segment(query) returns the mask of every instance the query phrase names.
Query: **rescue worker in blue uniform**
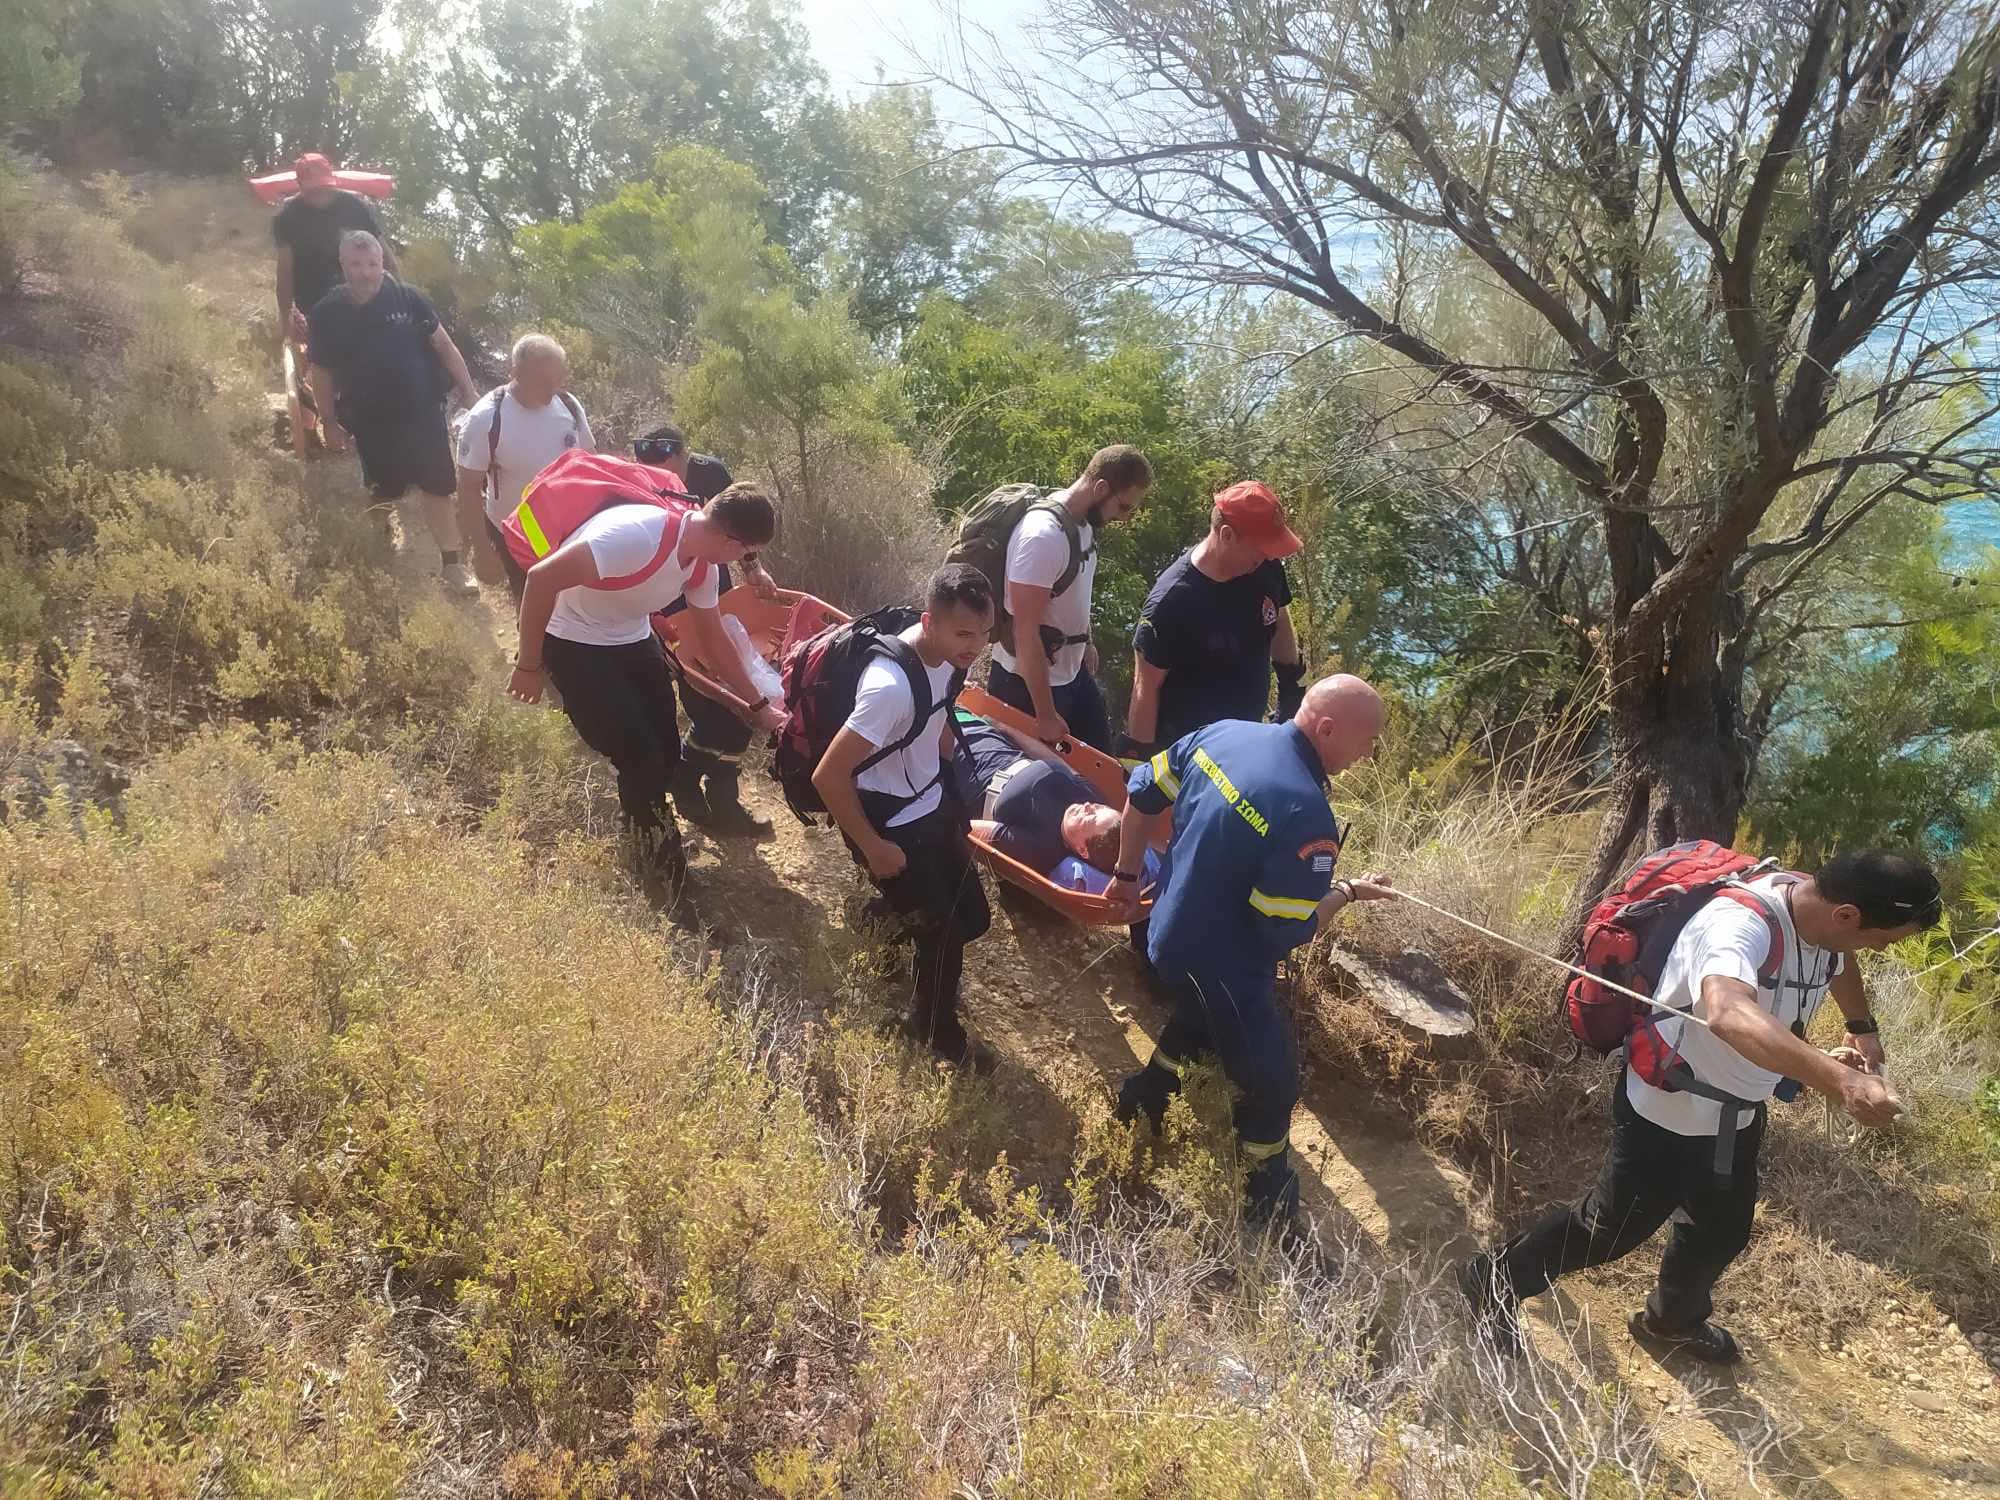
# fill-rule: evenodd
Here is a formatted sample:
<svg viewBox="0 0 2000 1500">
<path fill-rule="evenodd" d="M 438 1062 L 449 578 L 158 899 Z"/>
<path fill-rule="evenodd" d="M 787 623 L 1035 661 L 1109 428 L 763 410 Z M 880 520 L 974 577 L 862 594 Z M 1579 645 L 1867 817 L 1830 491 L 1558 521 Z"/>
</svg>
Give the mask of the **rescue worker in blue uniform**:
<svg viewBox="0 0 2000 1500">
<path fill-rule="evenodd" d="M 1118 1117 L 1128 1121 L 1143 1113 L 1157 1126 L 1190 1061 L 1212 1053 L 1241 1094 L 1234 1122 L 1250 1165 L 1247 1202 L 1252 1219 L 1292 1217 L 1299 1187 L 1288 1156 L 1290 1119 L 1299 1089 L 1297 1048 L 1276 999 L 1277 962 L 1323 929 L 1349 902 L 1388 898 L 1389 878 L 1371 873 L 1353 881 L 1332 878 L 1342 836 L 1327 798 L 1325 778 L 1373 755 L 1386 718 L 1381 698 L 1358 677 L 1340 674 L 1312 684 L 1293 719 L 1277 726 L 1225 719 L 1183 737 L 1131 772 L 1112 898 L 1136 910 L 1140 858 L 1168 818 L 1172 828 L 1150 918 L 1149 955 L 1174 1008 L 1145 1069 L 1126 1080 L 1119 1094 Z"/>
</svg>

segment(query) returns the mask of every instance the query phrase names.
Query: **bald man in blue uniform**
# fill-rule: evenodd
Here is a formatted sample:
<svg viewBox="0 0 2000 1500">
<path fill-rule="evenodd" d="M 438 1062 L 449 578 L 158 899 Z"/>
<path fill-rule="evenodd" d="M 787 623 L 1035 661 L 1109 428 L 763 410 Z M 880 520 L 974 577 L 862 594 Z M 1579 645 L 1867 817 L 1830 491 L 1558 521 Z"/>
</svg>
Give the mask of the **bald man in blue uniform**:
<svg viewBox="0 0 2000 1500">
<path fill-rule="evenodd" d="M 1290 1116 L 1298 1094 L 1298 1054 L 1276 998 L 1276 964 L 1319 932 L 1351 901 L 1387 898 L 1389 880 L 1375 874 L 1337 882 L 1332 875 L 1342 837 L 1326 795 L 1325 778 L 1372 756 L 1386 719 L 1382 701 L 1363 680 L 1343 673 L 1312 684 L 1294 718 L 1277 726 L 1228 720 L 1197 729 L 1132 771 L 1112 899 L 1136 908 L 1141 853 L 1170 819 L 1171 833 L 1150 919 L 1149 956 L 1174 1005 L 1147 1067 L 1124 1082 L 1117 1107 L 1121 1120 L 1144 1114 L 1157 1126 L 1189 1063 L 1212 1054 L 1241 1094 L 1234 1119 L 1249 1169 L 1247 1195 L 1252 1219 L 1289 1218 L 1297 1207 L 1298 1183 L 1288 1155 Z"/>
</svg>

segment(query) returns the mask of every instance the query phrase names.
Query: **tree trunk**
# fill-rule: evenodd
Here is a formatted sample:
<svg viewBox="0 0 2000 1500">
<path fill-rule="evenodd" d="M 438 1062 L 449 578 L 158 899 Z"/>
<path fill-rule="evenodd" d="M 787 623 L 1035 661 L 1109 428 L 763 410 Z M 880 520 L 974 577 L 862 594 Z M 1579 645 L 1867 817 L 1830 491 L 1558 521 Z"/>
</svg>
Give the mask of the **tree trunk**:
<svg viewBox="0 0 2000 1500">
<path fill-rule="evenodd" d="M 1749 746 L 1741 730 L 1741 663 L 1725 669 L 1717 638 L 1726 603 L 1726 586 L 1720 582 L 1693 595 L 1670 626 L 1668 639 L 1657 648 L 1622 628 L 1612 636 L 1610 676 L 1616 686 L 1610 719 L 1611 783 L 1600 834 L 1580 879 L 1559 939 L 1558 954 L 1573 955 L 1590 909 L 1636 853 L 1700 837 L 1730 842 L 1747 795 Z"/>
</svg>

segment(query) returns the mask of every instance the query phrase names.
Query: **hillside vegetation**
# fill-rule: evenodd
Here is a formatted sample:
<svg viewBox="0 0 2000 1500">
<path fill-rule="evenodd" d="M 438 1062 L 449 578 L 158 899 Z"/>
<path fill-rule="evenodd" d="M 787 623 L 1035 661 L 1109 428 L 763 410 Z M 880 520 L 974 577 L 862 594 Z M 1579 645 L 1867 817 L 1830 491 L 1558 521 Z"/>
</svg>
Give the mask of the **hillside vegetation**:
<svg viewBox="0 0 2000 1500">
<path fill-rule="evenodd" d="M 1428 1255 L 1322 1224 L 1317 1254 L 1245 1237 L 1221 1085 L 1195 1087 L 1156 1151 L 1110 1122 L 1100 1082 L 1033 1117 L 1019 1088 L 945 1076 L 880 1032 L 895 963 L 834 910 L 813 909 L 784 942 L 659 921 L 614 868 L 607 778 L 555 714 L 506 705 L 493 615 L 445 603 L 333 464 L 305 474 L 269 447 L 269 354 L 244 334 L 264 300 L 260 251 L 226 185 L 88 185 L 10 173 L 0 205 L 0 640 L 12 664 L 0 689 L 0 875 L 0 1118 L 6 1246 L 0 1470 L 8 1493 L 90 1496 L 1126 1495 L 1641 1496 L 1762 1473 L 1770 1442 L 1698 1461 L 1658 1441 L 1659 1408 L 1601 1370 L 1551 1357 L 1514 1372 L 1466 1343 Z M 1772 1212 L 1730 1289 L 1758 1300 L 1757 1331 L 1867 1353 L 1889 1307 L 1984 1334 L 1997 1323 L 1994 1058 L 1949 1011 L 1991 1006 L 1993 986 L 1965 965 L 1949 1001 L 1889 968 L 1877 975 L 1911 1126 L 1853 1148 L 1804 1110 L 1772 1152 Z M 1327 1092 L 1380 1096 L 1505 1215 L 1557 1188 L 1598 1119 L 1577 1075 L 1548 1068 L 1547 979 L 1396 911 L 1358 934 L 1374 950 L 1429 947 L 1477 1000 L 1483 1036 L 1469 1062 L 1424 1056 L 1309 964 L 1297 987 L 1301 1031 Z M 1547 942 L 1588 837 L 1563 797 L 1507 790 L 1536 780 L 1451 762 L 1354 778 L 1355 853 L 1503 931 Z M 1952 1392 L 1917 1487 L 1985 1472 L 1960 1455 L 1992 1409 L 1977 1347 L 1954 1330 L 1923 1383 Z M 144 202 L 177 204 L 185 231 L 161 235 Z M 807 846 L 840 879 L 837 845 Z"/>
</svg>

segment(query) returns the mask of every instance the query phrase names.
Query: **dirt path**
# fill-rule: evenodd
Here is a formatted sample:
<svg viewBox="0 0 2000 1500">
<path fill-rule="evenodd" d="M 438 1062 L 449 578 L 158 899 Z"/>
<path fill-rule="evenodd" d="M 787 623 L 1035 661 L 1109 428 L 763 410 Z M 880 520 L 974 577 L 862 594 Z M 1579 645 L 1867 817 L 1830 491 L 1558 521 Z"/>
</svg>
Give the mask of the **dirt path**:
<svg viewBox="0 0 2000 1500">
<path fill-rule="evenodd" d="M 1736 1372 L 1722 1377 L 1690 1360 L 1658 1360 L 1634 1344 L 1623 1327 L 1657 1261 L 1643 1251 L 1616 1271 L 1576 1277 L 1530 1310 L 1529 1333 L 1545 1358 L 1574 1373 L 1626 1392 L 1657 1425 L 1658 1444 L 1674 1470 L 1671 1493 L 1723 1497 L 1776 1495 L 1811 1500 L 1923 1500 L 1942 1495 L 2000 1495 L 1993 1365 L 1917 1292 L 1843 1351 L 1764 1337 L 1744 1285 L 1725 1282 L 1724 1311 L 1749 1354 Z M 1146 991 L 1121 931 L 1091 931 L 1070 925 L 988 880 L 995 927 L 973 952 L 963 1007 L 968 1026 L 1000 1054 L 998 1071 L 980 1084 L 1019 1131 L 1008 1155 L 1025 1180 L 1060 1185 L 1081 1120 L 1107 1113 L 1117 1081 L 1143 1061 L 1166 1015 Z M 1434 1268 L 1485 1233 L 1483 1197 L 1467 1173 L 1428 1149 L 1389 1102 L 1309 1067 L 1291 1134 L 1303 1181 L 1303 1205 L 1328 1240 L 1364 1237 L 1384 1256 Z M 719 941 L 767 943 L 805 974 L 838 950 L 835 933 L 856 921 L 868 892 L 832 830 L 802 827 L 754 770 L 745 791 L 775 830 L 761 843 L 691 839 L 694 902 Z M 504 590 L 485 591 L 496 643 L 511 653 L 513 632 Z M 1921 1347 L 1921 1364 L 1897 1351 Z"/>
</svg>

